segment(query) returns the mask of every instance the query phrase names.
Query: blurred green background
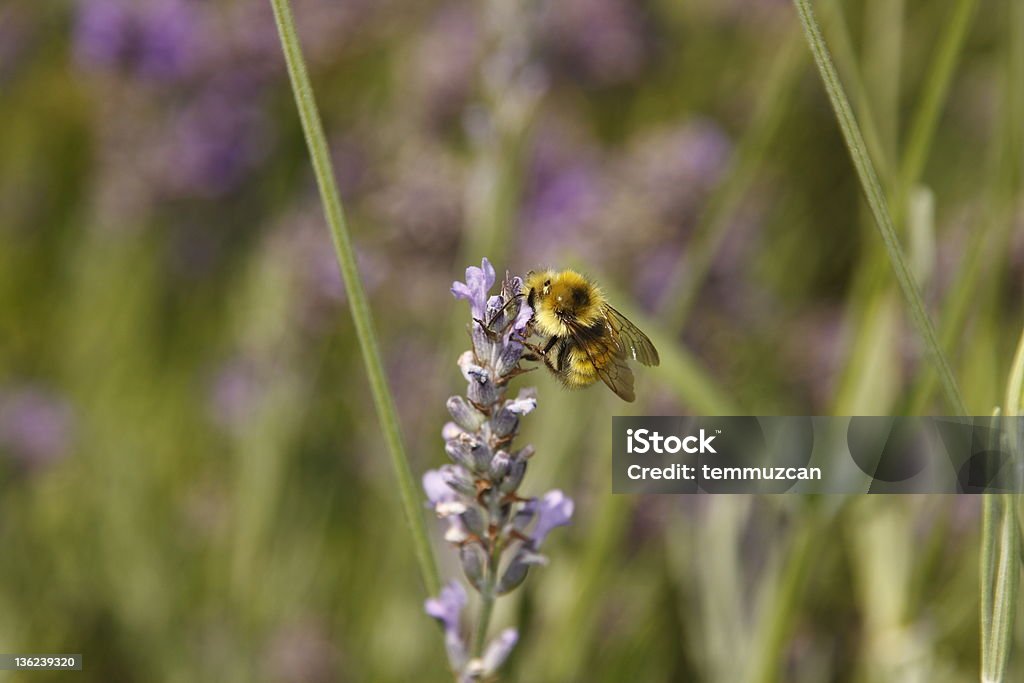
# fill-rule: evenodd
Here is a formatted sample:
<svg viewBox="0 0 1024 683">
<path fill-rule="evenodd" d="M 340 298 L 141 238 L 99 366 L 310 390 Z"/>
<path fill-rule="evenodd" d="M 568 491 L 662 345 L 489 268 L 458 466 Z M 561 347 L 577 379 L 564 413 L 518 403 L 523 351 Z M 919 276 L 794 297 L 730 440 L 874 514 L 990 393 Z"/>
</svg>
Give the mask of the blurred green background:
<svg viewBox="0 0 1024 683">
<path fill-rule="evenodd" d="M 500 606 L 494 626 L 519 625 L 522 639 L 506 670 L 509 681 L 965 681 L 978 679 L 978 501 L 971 498 L 611 497 L 609 418 L 614 414 L 948 414 L 912 328 L 791 5 L 780 0 L 437 2 L 295 0 L 296 13 L 415 474 L 443 463 L 444 400 L 464 387 L 454 360 L 467 347 L 465 306 L 452 300 L 449 284 L 486 255 L 500 272 L 571 264 L 595 276 L 660 347 L 663 367 L 638 370 L 638 403 L 627 406 L 601 387 L 570 394 L 540 371 L 519 380 L 538 386 L 539 408 L 527 421 L 523 440 L 538 447 L 524 492 L 560 487 L 577 500 L 575 524 L 545 547 L 552 560 Z M 83 652 L 84 673 L 0 674 L 2 681 L 441 681 L 448 677 L 438 628 L 422 613 L 422 589 L 363 370 L 267 3 L 235 0 L 6 0 L 0 7 L 0 652 Z M 898 228 L 972 414 L 988 414 L 1000 402 L 1022 319 L 1024 244 L 1020 198 L 1024 23 L 1014 4 L 995 0 L 821 0 L 816 5 L 894 211 Z M 453 554 L 435 535 L 444 575 L 458 574 Z"/>
</svg>

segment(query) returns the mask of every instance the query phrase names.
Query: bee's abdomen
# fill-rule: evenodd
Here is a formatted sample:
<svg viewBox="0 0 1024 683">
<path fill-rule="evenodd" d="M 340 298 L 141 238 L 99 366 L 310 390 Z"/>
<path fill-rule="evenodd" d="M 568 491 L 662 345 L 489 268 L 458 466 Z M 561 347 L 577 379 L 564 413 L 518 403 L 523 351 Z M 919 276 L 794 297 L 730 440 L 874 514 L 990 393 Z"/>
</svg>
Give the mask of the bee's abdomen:
<svg viewBox="0 0 1024 683">
<path fill-rule="evenodd" d="M 567 387 L 576 388 L 588 386 L 596 382 L 599 378 L 599 371 L 612 361 L 611 352 L 599 345 L 593 345 L 587 349 L 574 345 L 565 353 L 565 359 L 562 365 L 561 378 Z"/>
</svg>

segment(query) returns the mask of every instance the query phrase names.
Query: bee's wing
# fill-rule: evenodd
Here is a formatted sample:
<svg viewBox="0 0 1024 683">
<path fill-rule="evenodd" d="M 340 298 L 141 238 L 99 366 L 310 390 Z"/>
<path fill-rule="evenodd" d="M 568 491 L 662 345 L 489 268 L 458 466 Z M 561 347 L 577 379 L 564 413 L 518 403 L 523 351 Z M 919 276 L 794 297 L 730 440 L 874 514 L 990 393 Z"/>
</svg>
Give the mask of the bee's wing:
<svg viewBox="0 0 1024 683">
<path fill-rule="evenodd" d="M 570 330 L 575 346 L 586 353 L 598 376 L 614 393 L 627 402 L 635 402 L 634 375 L 626 363 L 626 357 L 623 347 L 617 340 L 613 330 L 613 334 L 595 334 L 584 328 L 570 325 Z"/>
<path fill-rule="evenodd" d="M 625 356 L 630 357 L 647 366 L 659 366 L 660 359 L 657 351 L 648 337 L 622 314 L 611 306 L 605 305 L 606 319 L 614 332 Z"/>
<path fill-rule="evenodd" d="M 622 356 L 616 354 L 612 356 L 604 366 L 597 367 L 597 374 L 611 390 L 628 403 L 635 401 L 634 380 L 633 374 Z"/>
</svg>

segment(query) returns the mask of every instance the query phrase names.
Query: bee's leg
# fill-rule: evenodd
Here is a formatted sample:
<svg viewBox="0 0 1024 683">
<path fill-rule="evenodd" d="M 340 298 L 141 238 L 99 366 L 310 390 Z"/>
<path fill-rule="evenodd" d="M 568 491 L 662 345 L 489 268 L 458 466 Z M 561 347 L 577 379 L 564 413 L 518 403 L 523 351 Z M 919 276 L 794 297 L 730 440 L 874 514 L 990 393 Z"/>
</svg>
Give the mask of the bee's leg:
<svg viewBox="0 0 1024 683">
<path fill-rule="evenodd" d="M 549 365 L 555 372 L 560 374 L 564 371 L 568 357 L 569 344 L 564 342 L 559 346 L 554 367 L 550 363 Z"/>
<path fill-rule="evenodd" d="M 547 364 L 548 353 L 557 341 L 557 337 L 552 337 L 547 342 L 543 348 L 536 344 L 524 341 L 523 344 L 531 353 L 523 355 L 523 359 L 530 361 L 539 361 L 544 360 Z"/>
<path fill-rule="evenodd" d="M 498 334 L 491 330 L 489 324 L 485 324 L 482 320 L 474 318 L 474 322 L 479 325 L 481 329 L 484 333 L 488 340 L 493 341 L 498 340 Z"/>
</svg>

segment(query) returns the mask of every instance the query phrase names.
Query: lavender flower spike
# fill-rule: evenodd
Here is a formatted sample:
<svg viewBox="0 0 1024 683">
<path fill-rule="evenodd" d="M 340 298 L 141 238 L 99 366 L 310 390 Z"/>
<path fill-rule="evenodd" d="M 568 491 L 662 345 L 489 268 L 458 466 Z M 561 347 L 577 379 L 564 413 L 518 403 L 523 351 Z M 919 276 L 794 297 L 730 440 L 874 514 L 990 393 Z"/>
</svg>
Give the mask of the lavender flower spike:
<svg viewBox="0 0 1024 683">
<path fill-rule="evenodd" d="M 426 612 L 444 623 L 450 663 L 458 683 L 492 679 L 519 639 L 516 629 L 504 629 L 488 645 L 486 638 L 494 599 L 520 586 L 532 566 L 547 562 L 537 550 L 552 529 L 570 522 L 574 502 L 557 489 L 540 499 L 523 497 L 518 491 L 534 451 L 533 446 L 513 447 L 522 420 L 539 406 L 534 388 L 520 389 L 514 397 L 507 397 L 509 381 L 526 371 L 520 367 L 533 313 L 521 295 L 522 279 L 505 276 L 499 295 L 489 295 L 496 279 L 493 265 L 484 257 L 480 268 L 468 267 L 465 282 L 454 282 L 451 291 L 456 298 L 469 301 L 471 312 L 469 327 L 473 348 L 461 354 L 457 363 L 467 383 L 466 395 L 449 397 L 446 405 L 453 420 L 442 428 L 445 451 L 453 463 L 425 473 L 423 485 L 433 511 L 447 523 L 446 540 L 456 547 L 467 582 L 480 593 L 482 608 L 470 654 L 466 655 L 457 617 L 465 601 L 457 600 L 460 584 L 450 583 L 440 597 L 427 601 Z"/>
</svg>

